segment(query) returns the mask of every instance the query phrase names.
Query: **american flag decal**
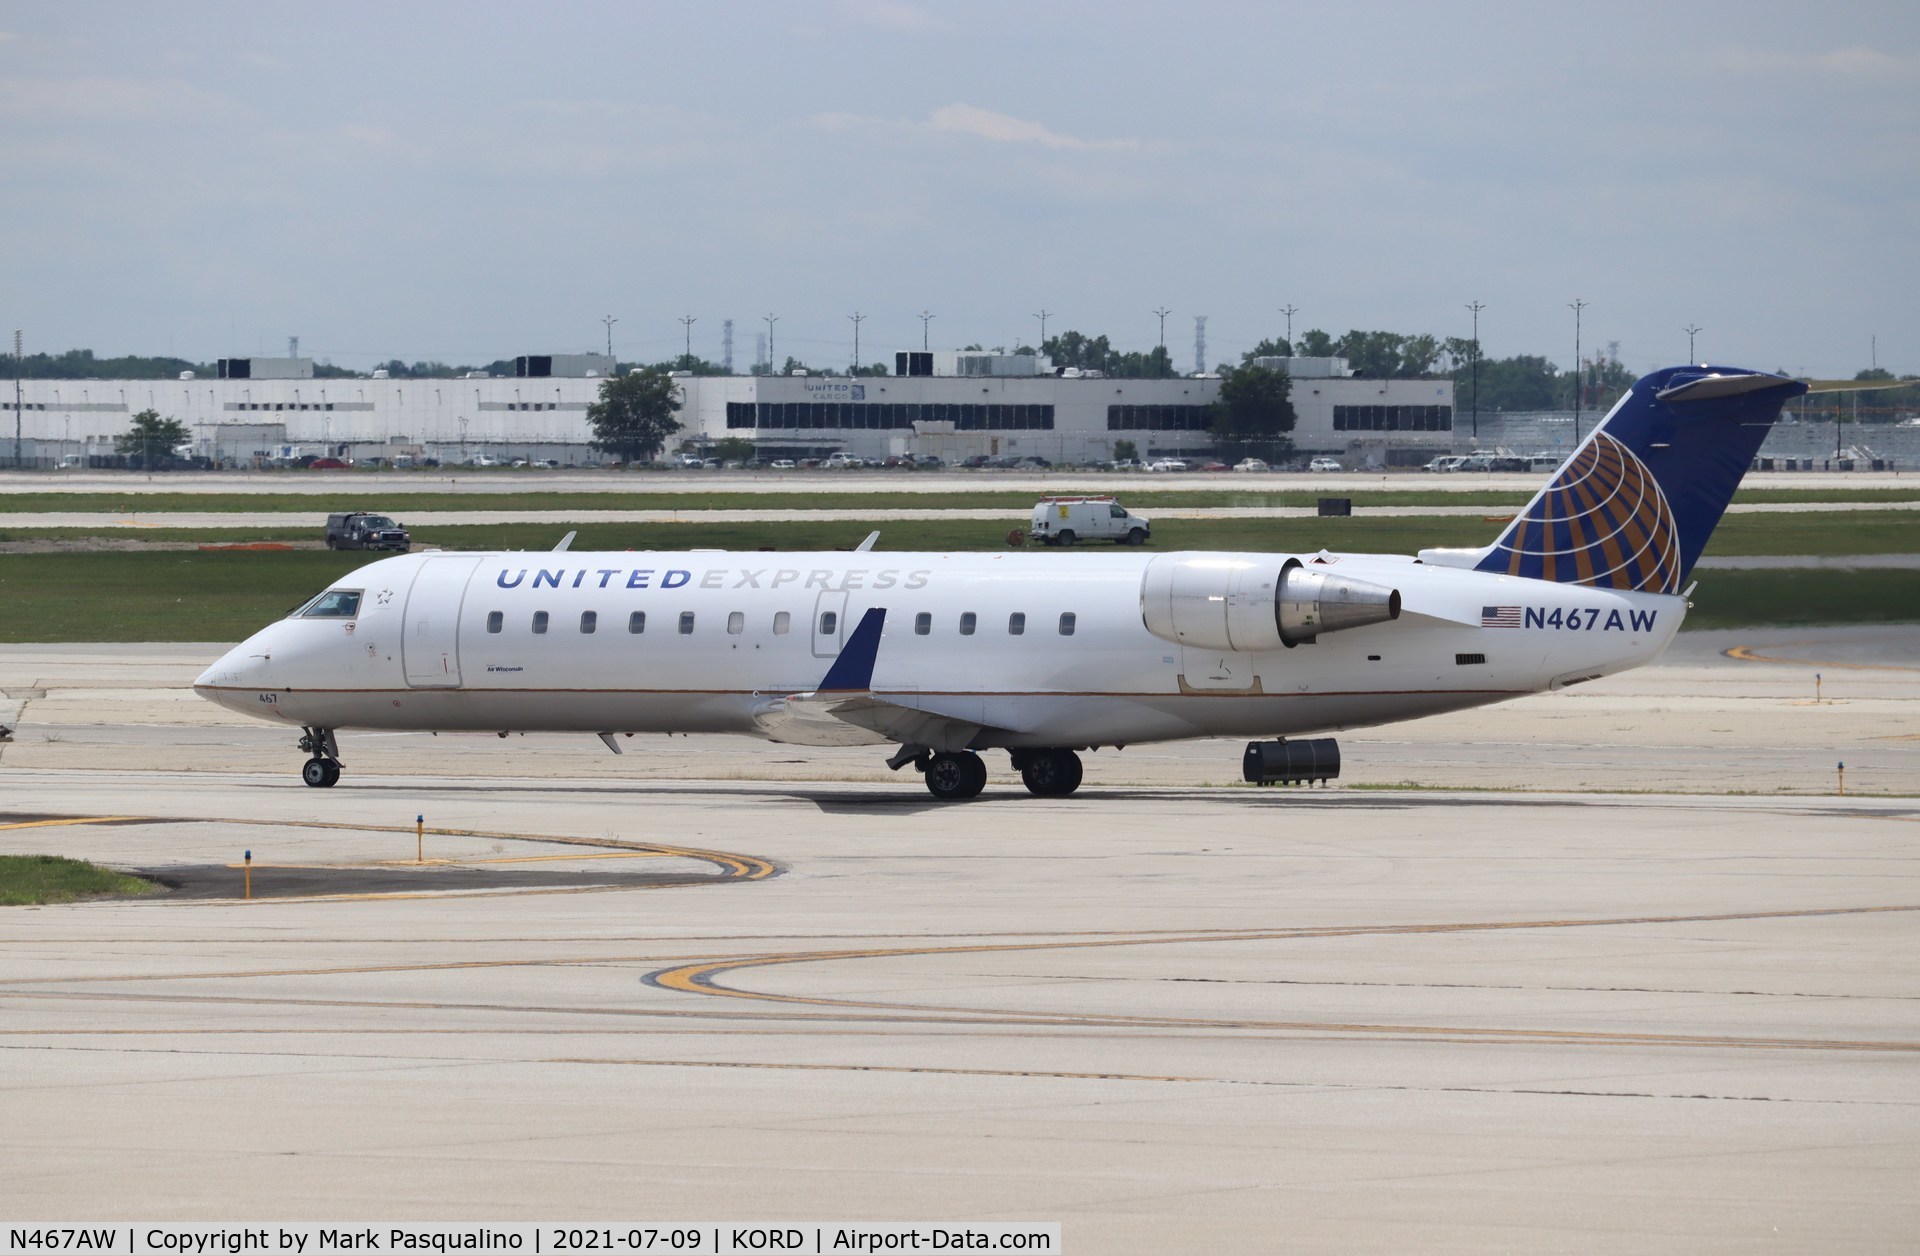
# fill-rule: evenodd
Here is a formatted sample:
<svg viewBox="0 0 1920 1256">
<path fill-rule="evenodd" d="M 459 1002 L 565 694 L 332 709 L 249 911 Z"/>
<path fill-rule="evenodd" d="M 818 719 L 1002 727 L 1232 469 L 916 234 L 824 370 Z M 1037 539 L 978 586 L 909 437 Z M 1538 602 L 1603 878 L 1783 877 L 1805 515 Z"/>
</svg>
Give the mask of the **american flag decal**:
<svg viewBox="0 0 1920 1256">
<path fill-rule="evenodd" d="M 1522 620 L 1522 608 L 1518 606 L 1483 606 L 1480 626 L 1484 628 L 1520 628 Z"/>
</svg>

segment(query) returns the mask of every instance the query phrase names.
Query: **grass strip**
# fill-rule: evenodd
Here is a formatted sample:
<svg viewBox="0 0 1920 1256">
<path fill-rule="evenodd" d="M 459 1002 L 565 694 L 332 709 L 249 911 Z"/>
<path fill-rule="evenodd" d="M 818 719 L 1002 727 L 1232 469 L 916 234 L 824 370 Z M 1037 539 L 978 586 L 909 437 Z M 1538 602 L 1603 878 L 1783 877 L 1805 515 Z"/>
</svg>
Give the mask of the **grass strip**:
<svg viewBox="0 0 1920 1256">
<path fill-rule="evenodd" d="M 141 641 L 233 641 L 242 639 L 376 556 L 318 551 L 234 552 L 0 554 L 0 642 Z M 1920 622 L 1920 571 L 1847 571 L 1839 568 L 1701 572 L 1688 629 L 1788 625 L 1828 625 Z M 684 549 L 687 536 L 667 536 L 661 548 Z M 844 544 L 859 539 L 852 529 L 835 538 Z M 528 549 L 550 549 L 549 533 Z M 702 542 L 716 545 L 723 539 L 707 534 Z"/>
<path fill-rule="evenodd" d="M 131 896 L 151 893 L 159 888 L 152 882 L 79 860 L 49 855 L 0 855 L 0 906 L 56 904 L 107 896 Z"/>
<path fill-rule="evenodd" d="M 1007 532 L 1025 520 L 820 520 L 799 516 L 775 523 L 555 523 L 422 526 L 414 532 L 416 543 L 453 549 L 549 549 L 570 529 L 579 532 L 574 548 L 607 550 L 707 548 L 754 550 L 770 545 L 783 550 L 848 548 L 876 528 L 882 532 L 879 548 L 887 550 L 972 550 L 1005 548 Z M 1474 515 L 1272 519 L 1166 519 L 1155 526 L 1154 548 L 1316 552 L 1321 549 L 1410 555 L 1430 546 L 1467 547 L 1488 544 L 1502 526 Z M 1920 513 L 1901 511 L 1807 512 L 1784 515 L 1726 515 L 1705 550 L 1709 556 L 1840 556 L 1920 552 Z M 275 527 L 194 529 L 0 528 L 0 542 L 86 539 L 182 543 L 313 542 L 321 539 L 317 528 Z"/>
</svg>

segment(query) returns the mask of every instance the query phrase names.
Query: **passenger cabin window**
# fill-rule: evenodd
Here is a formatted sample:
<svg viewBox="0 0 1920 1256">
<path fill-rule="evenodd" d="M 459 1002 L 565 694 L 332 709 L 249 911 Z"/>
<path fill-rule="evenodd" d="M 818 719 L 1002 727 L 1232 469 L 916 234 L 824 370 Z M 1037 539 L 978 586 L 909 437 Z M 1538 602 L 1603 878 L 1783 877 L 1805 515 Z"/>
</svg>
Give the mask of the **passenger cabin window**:
<svg viewBox="0 0 1920 1256">
<path fill-rule="evenodd" d="M 301 617 L 316 618 L 352 618 L 357 616 L 362 596 L 361 590 L 327 590 L 312 601 L 299 613 Z"/>
<path fill-rule="evenodd" d="M 730 635 L 740 635 L 744 629 L 744 613 L 739 611 L 729 612 L 727 623 L 727 630 Z"/>
<path fill-rule="evenodd" d="M 1026 624 L 1026 615 L 1022 612 L 1015 612 L 1010 614 L 1008 624 L 1008 635 L 1023 635 Z"/>
<path fill-rule="evenodd" d="M 780 611 L 775 614 L 773 621 L 773 631 L 775 635 L 787 635 L 790 630 L 791 617 L 788 611 Z"/>
<path fill-rule="evenodd" d="M 1059 618 L 1058 631 L 1060 635 L 1065 636 L 1074 635 L 1077 619 L 1076 614 L 1072 612 L 1061 613 Z"/>
<path fill-rule="evenodd" d="M 579 625 L 579 631 L 583 634 L 594 634 L 597 629 L 597 612 L 589 610 L 582 612 Z"/>
<path fill-rule="evenodd" d="M 497 634 L 503 632 L 504 612 L 494 611 L 487 614 L 486 629 L 488 633 Z"/>
<path fill-rule="evenodd" d="M 923 636 L 929 635 L 931 630 L 932 617 L 930 613 L 922 612 L 917 614 L 915 618 L 914 629 L 915 634 Z"/>
<path fill-rule="evenodd" d="M 965 612 L 960 616 L 959 630 L 961 635 L 974 635 L 977 624 L 977 615 L 973 612 Z"/>
<path fill-rule="evenodd" d="M 632 611 L 629 617 L 628 630 L 630 634 L 639 634 L 644 633 L 646 624 L 646 613 L 642 611 Z"/>
<path fill-rule="evenodd" d="M 533 614 L 532 621 L 532 630 L 535 635 L 544 634 L 548 631 L 549 621 L 549 613 L 545 611 L 538 611 Z"/>
<path fill-rule="evenodd" d="M 821 635 L 830 636 L 835 634 L 837 627 L 837 614 L 831 610 L 821 613 L 819 624 L 819 631 Z"/>
<path fill-rule="evenodd" d="M 695 613 L 690 611 L 680 613 L 678 624 L 678 630 L 681 635 L 690 635 L 694 632 L 695 618 Z"/>
</svg>

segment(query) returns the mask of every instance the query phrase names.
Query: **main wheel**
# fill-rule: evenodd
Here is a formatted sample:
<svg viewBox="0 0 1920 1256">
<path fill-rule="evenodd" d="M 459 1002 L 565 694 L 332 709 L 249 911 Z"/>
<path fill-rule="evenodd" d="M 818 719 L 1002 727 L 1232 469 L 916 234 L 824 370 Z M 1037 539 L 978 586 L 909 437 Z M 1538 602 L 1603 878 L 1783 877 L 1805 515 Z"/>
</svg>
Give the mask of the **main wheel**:
<svg viewBox="0 0 1920 1256">
<path fill-rule="evenodd" d="M 1071 750 L 1056 749 L 1035 752 L 1028 758 L 1022 770 L 1022 779 L 1029 792 L 1040 797 L 1062 797 L 1072 794 L 1082 782 L 1083 766 L 1079 756 Z"/>
<path fill-rule="evenodd" d="M 1143 529 L 1135 527 L 1129 530 L 1125 539 L 1125 544 L 1138 547 L 1144 544 L 1146 539 L 1146 533 Z"/>
<path fill-rule="evenodd" d="M 301 775 L 304 783 L 309 787 L 324 788 L 336 785 L 340 775 L 340 766 L 331 760 L 315 757 L 307 761 L 303 766 Z"/>
<path fill-rule="evenodd" d="M 973 798 L 983 790 L 987 777 L 986 766 L 977 754 L 967 751 L 938 753 L 932 756 L 927 765 L 924 778 L 929 792 L 938 799 L 945 801 L 959 801 Z"/>
<path fill-rule="evenodd" d="M 1057 544 L 1061 546 L 1070 547 L 1076 544 L 1077 538 L 1075 531 L 1069 529 L 1061 531 L 1057 535 Z"/>
</svg>

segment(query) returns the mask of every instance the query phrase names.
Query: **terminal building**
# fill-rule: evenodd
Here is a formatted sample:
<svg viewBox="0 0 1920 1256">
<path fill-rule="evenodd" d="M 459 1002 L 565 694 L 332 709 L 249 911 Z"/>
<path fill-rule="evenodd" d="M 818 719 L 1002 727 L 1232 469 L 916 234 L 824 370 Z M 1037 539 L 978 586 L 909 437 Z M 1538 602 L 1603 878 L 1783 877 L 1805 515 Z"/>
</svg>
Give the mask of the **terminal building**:
<svg viewBox="0 0 1920 1256">
<path fill-rule="evenodd" d="M 615 364 L 600 354 L 517 358 L 515 376 L 436 379 L 316 378 L 308 358 L 223 359 L 217 378 L 109 381 L 34 380 L 22 382 L 23 464 L 50 466 L 112 456 L 133 415 L 149 408 L 190 428 L 195 453 L 220 465 L 259 466 L 307 455 L 404 465 L 431 459 L 444 464 L 525 459 L 584 466 L 603 459 L 591 446 L 586 411 Z M 1156 379 L 1114 378 L 1072 369 L 1057 370 L 1042 356 L 947 352 L 897 354 L 892 375 L 678 376 L 683 430 L 676 439 L 700 450 L 730 436 L 751 441 L 762 459 L 817 457 L 839 450 L 869 458 L 923 454 L 951 462 L 978 455 L 1032 457 L 1063 465 L 1110 460 L 1117 440 L 1131 441 L 1140 457 L 1211 458 L 1215 445 L 1208 431 L 1222 381 L 1210 375 Z M 1350 467 L 1417 465 L 1453 447 L 1454 389 L 1450 380 L 1356 379 L 1340 358 L 1258 360 L 1291 373 L 1297 424 L 1291 438 L 1300 456 L 1333 455 Z"/>
</svg>

